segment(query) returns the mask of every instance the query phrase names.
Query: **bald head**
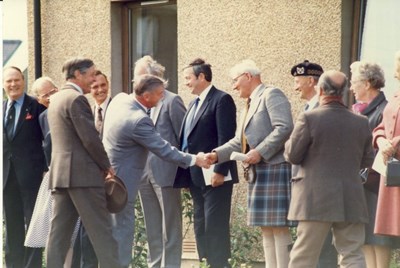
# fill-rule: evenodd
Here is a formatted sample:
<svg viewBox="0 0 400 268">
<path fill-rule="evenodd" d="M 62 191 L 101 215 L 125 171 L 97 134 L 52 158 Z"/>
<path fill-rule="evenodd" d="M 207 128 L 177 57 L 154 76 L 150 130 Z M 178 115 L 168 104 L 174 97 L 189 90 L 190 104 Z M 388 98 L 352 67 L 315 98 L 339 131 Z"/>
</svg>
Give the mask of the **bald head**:
<svg viewBox="0 0 400 268">
<path fill-rule="evenodd" d="M 347 78 L 345 74 L 339 71 L 334 70 L 330 70 L 325 72 L 324 72 L 321 76 L 319 80 L 318 85 L 322 90 L 322 94 L 328 96 L 343 96 L 343 94 L 347 86 Z"/>
</svg>

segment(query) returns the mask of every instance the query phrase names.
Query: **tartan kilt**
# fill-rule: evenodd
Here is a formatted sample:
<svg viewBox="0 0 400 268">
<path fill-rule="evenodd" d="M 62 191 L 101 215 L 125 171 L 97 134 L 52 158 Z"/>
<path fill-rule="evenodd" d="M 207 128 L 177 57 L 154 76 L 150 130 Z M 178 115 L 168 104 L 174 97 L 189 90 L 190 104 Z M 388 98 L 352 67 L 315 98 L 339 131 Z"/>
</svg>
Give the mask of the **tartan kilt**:
<svg viewBox="0 0 400 268">
<path fill-rule="evenodd" d="M 247 222 L 249 226 L 258 226 L 281 227 L 286 226 L 291 227 L 297 225 L 297 222 L 287 220 L 288 211 L 291 197 L 291 166 L 289 163 L 285 162 L 273 165 L 263 162 L 259 162 L 256 166 L 257 177 L 254 183 L 248 183 L 248 203 Z"/>
</svg>

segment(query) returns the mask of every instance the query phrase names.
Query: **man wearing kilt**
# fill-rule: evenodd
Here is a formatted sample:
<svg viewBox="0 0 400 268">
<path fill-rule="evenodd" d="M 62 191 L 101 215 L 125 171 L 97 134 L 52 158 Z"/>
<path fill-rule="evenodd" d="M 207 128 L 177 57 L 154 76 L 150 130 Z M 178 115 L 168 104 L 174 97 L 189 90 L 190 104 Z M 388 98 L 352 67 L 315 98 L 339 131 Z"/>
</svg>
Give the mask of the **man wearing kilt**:
<svg viewBox="0 0 400 268">
<path fill-rule="evenodd" d="M 260 70 L 252 60 L 245 60 L 231 68 L 230 75 L 233 80 L 233 89 L 238 90 L 240 98 L 247 99 L 247 104 L 241 116 L 240 125 L 235 137 L 223 145 L 213 150 L 214 151 L 206 156 L 212 161 L 221 163 L 229 160 L 232 152 L 241 152 L 247 155 L 242 163 L 245 167 L 245 176 L 248 180 L 248 226 L 261 226 L 266 267 L 286 268 L 289 261 L 289 246 L 292 242 L 288 227 L 296 224 L 287 220 L 287 216 L 290 199 L 291 185 L 290 187 L 291 167 L 285 160 L 283 155 L 284 144 L 289 137 L 293 127 L 290 102 L 281 90 L 275 87 L 264 85 L 261 81 Z"/>
</svg>

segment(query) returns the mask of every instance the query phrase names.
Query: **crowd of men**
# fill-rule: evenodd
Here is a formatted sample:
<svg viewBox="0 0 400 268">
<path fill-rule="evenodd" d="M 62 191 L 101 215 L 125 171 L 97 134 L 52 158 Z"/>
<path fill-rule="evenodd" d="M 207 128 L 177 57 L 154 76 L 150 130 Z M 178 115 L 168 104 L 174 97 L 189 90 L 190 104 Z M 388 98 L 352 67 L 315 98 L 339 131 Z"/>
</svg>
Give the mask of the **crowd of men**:
<svg viewBox="0 0 400 268">
<path fill-rule="evenodd" d="M 24 75 L 16 66 L 3 69 L 4 89 L 8 99 L 3 102 L 4 123 L 3 140 L 3 196 L 6 231 L 5 260 L 7 267 L 42 267 L 42 247 L 24 246 L 26 229 L 35 227 L 30 225 L 43 175 L 48 170 L 48 188 L 51 194 L 51 217 L 46 238 L 46 267 L 129 267 L 131 262 L 135 220 L 134 203 L 139 195 L 143 208 L 149 249 L 148 267 L 180 267 L 182 251 L 181 188 L 189 188 L 193 201 L 195 235 L 199 260 L 206 259 L 211 268 L 230 267 L 230 216 L 233 185 L 239 181 L 236 162 L 230 159 L 232 152 L 243 153 L 244 172 L 256 177 L 249 180 L 248 225 L 261 227 L 267 267 L 337 267 L 338 261 L 342 267 L 366 267 L 362 250 L 365 224 L 367 220 L 367 210 L 359 170 L 373 165 L 372 137 L 367 119 L 348 110 L 342 99 L 348 82 L 345 74 L 338 71 L 324 71 L 320 65 L 306 61 L 296 64 L 291 70 L 298 91 L 307 104 L 294 126 L 289 101 L 279 88 L 262 84 L 259 68 L 249 59 L 232 67 L 233 89 L 238 91 L 240 97 L 249 100 L 237 121 L 235 103 L 231 95 L 213 86 L 211 65 L 200 59 L 192 60 L 183 71 L 185 84 L 195 98 L 186 108 L 181 97 L 166 90 L 168 83 L 164 77 L 164 67 L 148 55 L 136 61 L 132 94 L 120 93 L 111 98 L 108 77 L 98 70 L 91 59 L 75 58 L 65 62 L 62 68 L 66 82 L 59 91 L 50 78 L 39 78 L 34 87 L 35 99 L 24 91 Z M 120 213 L 110 214 L 106 206 L 104 179 L 115 175 L 123 180 L 128 193 L 128 203 Z M 289 231 L 290 226 L 297 226 L 297 239 L 293 246 Z M 85 95 L 90 93 L 94 101 L 92 106 Z M 211 169 L 210 175 L 205 175 L 205 169 Z"/>
</svg>

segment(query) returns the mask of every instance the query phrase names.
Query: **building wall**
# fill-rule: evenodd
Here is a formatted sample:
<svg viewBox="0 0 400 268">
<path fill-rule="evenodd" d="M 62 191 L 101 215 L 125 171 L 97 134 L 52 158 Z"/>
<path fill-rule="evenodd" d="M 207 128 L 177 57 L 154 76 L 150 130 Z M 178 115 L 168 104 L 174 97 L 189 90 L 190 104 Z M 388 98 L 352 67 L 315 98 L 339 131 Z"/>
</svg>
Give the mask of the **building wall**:
<svg viewBox="0 0 400 268">
<path fill-rule="evenodd" d="M 111 74 L 111 54 L 110 1 L 100 0 L 89 1 L 73 0 L 66 1 L 60 0 L 41 0 L 42 32 L 42 71 L 43 75 L 50 76 L 60 86 L 65 83 L 65 79 L 61 71 L 63 63 L 70 58 L 78 56 L 87 57 L 93 59 L 97 67 L 107 74 Z M 29 75 L 30 81 L 34 81 L 34 41 L 33 18 L 33 0 L 28 0 L 29 48 Z"/>
<path fill-rule="evenodd" d="M 214 82 L 216 86 L 229 92 L 234 96 L 238 106 L 242 107 L 244 100 L 237 100 L 237 93 L 230 89 L 229 69 L 235 64 L 246 58 L 253 59 L 262 70 L 262 78 L 265 83 L 272 84 L 282 89 L 290 99 L 294 115 L 298 112 L 304 104 L 293 90 L 293 79 L 289 72 L 293 65 L 306 59 L 320 63 L 325 69 L 340 68 L 341 56 L 341 0 L 309 0 L 305 1 L 277 0 L 242 1 L 236 0 L 178 0 L 178 66 L 180 70 L 196 57 L 203 57 L 213 66 Z M 179 93 L 186 100 L 194 99 L 185 88 L 183 77 L 179 74 Z"/>
</svg>

